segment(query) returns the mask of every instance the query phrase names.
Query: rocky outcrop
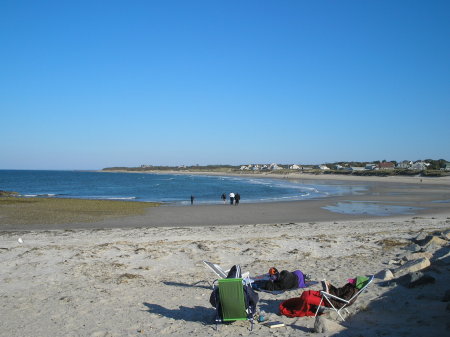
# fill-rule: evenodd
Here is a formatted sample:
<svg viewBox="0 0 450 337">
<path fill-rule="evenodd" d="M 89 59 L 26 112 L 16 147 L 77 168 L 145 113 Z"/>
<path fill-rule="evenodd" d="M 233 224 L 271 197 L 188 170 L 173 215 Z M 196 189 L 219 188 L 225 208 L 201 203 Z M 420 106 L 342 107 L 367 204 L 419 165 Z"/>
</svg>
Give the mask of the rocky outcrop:
<svg viewBox="0 0 450 337">
<path fill-rule="evenodd" d="M 10 191 L 6 191 L 0 190 L 0 197 L 16 197 L 20 194 L 19 193 Z"/>
<path fill-rule="evenodd" d="M 393 270 L 394 275 L 397 277 L 410 273 L 422 270 L 430 266 L 431 264 L 430 260 L 426 258 L 418 258 L 420 259 L 412 260 L 407 262 L 401 266 Z"/>
</svg>

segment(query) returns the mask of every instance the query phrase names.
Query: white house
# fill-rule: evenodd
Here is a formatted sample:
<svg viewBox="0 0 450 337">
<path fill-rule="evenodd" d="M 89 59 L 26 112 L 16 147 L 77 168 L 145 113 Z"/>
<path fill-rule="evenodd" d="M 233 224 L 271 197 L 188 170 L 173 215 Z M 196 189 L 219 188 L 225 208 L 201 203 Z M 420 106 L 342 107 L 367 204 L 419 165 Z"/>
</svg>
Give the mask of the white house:
<svg viewBox="0 0 450 337">
<path fill-rule="evenodd" d="M 290 166 L 289 165 L 289 169 L 294 170 L 300 170 L 301 168 L 299 165 L 295 164 Z"/>
<path fill-rule="evenodd" d="M 376 164 L 366 164 L 365 169 L 366 170 L 374 170 L 378 169 L 378 165 Z"/>
<path fill-rule="evenodd" d="M 354 171 L 364 171 L 365 169 L 365 167 L 350 167 L 349 170 Z"/>
<path fill-rule="evenodd" d="M 412 161 L 404 160 L 400 162 L 399 162 L 396 167 L 400 169 L 408 169 L 412 166 L 413 162 Z"/>
<path fill-rule="evenodd" d="M 271 170 L 279 170 L 284 169 L 278 165 L 279 164 L 273 163 L 269 165 L 268 169 Z"/>
<path fill-rule="evenodd" d="M 413 163 L 410 168 L 410 169 L 415 170 L 426 170 L 427 168 L 430 164 L 422 161 L 418 161 L 418 162 Z"/>
</svg>

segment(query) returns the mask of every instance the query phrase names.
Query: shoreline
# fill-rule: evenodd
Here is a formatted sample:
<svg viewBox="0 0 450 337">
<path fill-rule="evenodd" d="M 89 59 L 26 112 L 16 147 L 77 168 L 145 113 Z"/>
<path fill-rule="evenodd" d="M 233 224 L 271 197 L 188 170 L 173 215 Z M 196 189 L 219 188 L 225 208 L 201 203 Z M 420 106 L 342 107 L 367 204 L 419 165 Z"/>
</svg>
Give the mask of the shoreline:
<svg viewBox="0 0 450 337">
<path fill-rule="evenodd" d="M 113 201 L 114 211 L 124 207 L 125 212 L 122 217 L 117 211 L 114 217 L 106 211 L 103 217 L 92 218 L 92 214 L 101 214 L 102 206 L 108 202 L 98 201 L 98 208 L 92 208 L 86 216 L 80 217 L 87 209 L 81 205 L 71 213 L 72 221 L 46 221 L 42 214 L 30 205 L 26 212 L 36 212 L 27 223 L 22 223 L 0 218 L 0 230 L 31 230 L 109 228 L 133 228 L 187 226 L 206 226 L 215 225 L 219 226 L 292 223 L 361 220 L 390 218 L 401 218 L 405 216 L 423 217 L 432 214 L 443 214 L 448 211 L 450 202 L 450 189 L 447 184 L 441 182 L 444 178 L 426 178 L 422 183 L 409 179 L 402 179 L 378 178 L 369 180 L 365 177 L 361 179 L 338 179 L 320 180 L 315 176 L 307 175 L 306 182 L 321 182 L 327 184 L 353 183 L 366 185 L 368 189 L 365 193 L 292 201 L 246 203 L 244 195 L 240 206 L 233 206 L 221 204 L 167 205 L 163 204 L 157 207 L 148 207 L 142 202 L 139 208 L 136 201 Z M 126 211 L 133 204 L 142 211 L 142 214 Z M 66 202 L 70 204 L 70 199 L 49 199 L 53 204 Z M 58 208 L 48 207 L 47 214 L 52 214 Z M 290 179 L 303 179 L 303 175 L 290 176 Z M 282 177 L 270 175 L 265 177 L 276 179 Z M 429 179 L 437 179 L 433 183 L 429 183 Z M 86 217 L 91 221 L 85 222 Z"/>
</svg>

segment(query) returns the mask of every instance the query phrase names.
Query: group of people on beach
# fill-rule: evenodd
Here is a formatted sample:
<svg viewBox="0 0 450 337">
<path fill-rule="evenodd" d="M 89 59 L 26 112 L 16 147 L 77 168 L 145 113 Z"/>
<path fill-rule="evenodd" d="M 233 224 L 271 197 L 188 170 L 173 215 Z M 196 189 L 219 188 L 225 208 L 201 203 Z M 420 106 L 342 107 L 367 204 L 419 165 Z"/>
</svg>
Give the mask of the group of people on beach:
<svg viewBox="0 0 450 337">
<path fill-rule="evenodd" d="M 230 204 L 231 205 L 239 205 L 240 199 L 241 197 L 239 193 L 230 192 L 229 196 Z M 225 193 L 224 192 L 221 196 L 221 198 L 224 204 L 226 203 L 227 197 Z"/>
<path fill-rule="evenodd" d="M 229 195 L 230 205 L 239 205 L 240 199 L 241 197 L 239 193 L 237 193 L 231 192 Z M 226 203 L 227 197 L 225 193 L 224 192 L 221 196 L 221 198 L 224 204 Z M 195 196 L 193 195 L 190 196 L 190 202 L 192 206 L 194 204 Z"/>
<path fill-rule="evenodd" d="M 251 285 L 244 284 L 244 297 L 254 313 L 260 296 L 254 291 L 275 291 L 295 289 L 308 287 L 308 282 L 311 276 L 303 274 L 299 269 L 292 272 L 285 270 L 279 271 L 273 266 L 269 271 L 264 279 L 252 281 Z M 281 302 L 279 306 L 280 314 L 290 317 L 316 316 L 318 306 L 324 306 L 329 307 L 332 305 L 337 309 L 341 308 L 345 302 L 331 298 L 329 302 L 323 301 L 321 292 L 314 290 L 306 290 L 298 297 L 292 298 Z M 323 285 L 329 294 L 336 296 L 345 300 L 350 300 L 364 285 L 368 278 L 359 276 L 348 280 L 344 286 L 338 288 L 327 282 Z M 217 308 L 218 304 L 218 291 L 217 287 L 210 296 L 210 302 L 213 307 Z M 240 266 L 233 266 L 230 271 L 227 278 L 239 278 L 243 276 L 236 274 L 236 268 L 240 271 Z M 311 282 L 313 284 L 318 282 Z"/>
</svg>

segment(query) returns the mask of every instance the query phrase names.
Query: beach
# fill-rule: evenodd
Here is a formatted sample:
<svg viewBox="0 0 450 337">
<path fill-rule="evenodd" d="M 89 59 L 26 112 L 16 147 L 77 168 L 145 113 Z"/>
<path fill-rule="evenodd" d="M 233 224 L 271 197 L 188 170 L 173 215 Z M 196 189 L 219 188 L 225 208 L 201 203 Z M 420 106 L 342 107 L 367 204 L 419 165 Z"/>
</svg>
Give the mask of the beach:
<svg viewBox="0 0 450 337">
<path fill-rule="evenodd" d="M 448 241 L 445 236 L 450 227 L 449 184 L 428 178 L 421 181 L 396 181 L 395 190 L 389 190 L 390 181 L 374 181 L 373 192 L 367 201 L 367 195 L 352 196 L 351 202 L 369 202 L 418 208 L 410 214 L 392 214 L 388 216 L 331 212 L 323 207 L 349 201 L 338 196 L 329 199 L 280 203 L 228 205 L 161 206 L 149 209 L 146 213 L 107 218 L 88 223 L 78 222 L 50 224 L 2 225 L 0 235 L 1 305 L 0 336 L 186 336 L 248 336 L 384 336 L 388 335 L 411 336 L 443 335 L 448 334 L 450 313 L 448 303 L 443 300 L 449 289 Z M 304 289 L 291 290 L 277 295 L 259 292 L 258 308 L 265 311 L 267 321 L 282 321 L 286 326 L 273 329 L 257 322 L 250 333 L 250 323 L 244 321 L 221 325 L 216 332 L 214 323 L 215 311 L 209 303 L 211 285 L 217 276 L 203 265 L 204 260 L 219 264 L 225 270 L 238 263 L 251 276 L 265 274 L 271 266 L 292 271 L 299 269 L 317 281 L 325 279 L 338 286 L 344 285 L 347 279 L 359 275 L 379 275 L 350 309 L 351 316 L 343 323 L 333 316 L 328 319 L 337 325 L 325 333 L 312 333 L 315 317 L 290 318 L 278 315 L 278 305 L 284 300 L 299 296 Z M 385 270 L 395 271 L 413 259 L 411 247 L 416 237 L 433 234 L 442 238 L 442 246 L 426 248 L 431 266 L 422 270 L 434 278 L 434 283 L 410 288 L 393 281 L 389 282 L 379 274 Z M 307 289 L 320 290 L 320 282 Z"/>
</svg>

